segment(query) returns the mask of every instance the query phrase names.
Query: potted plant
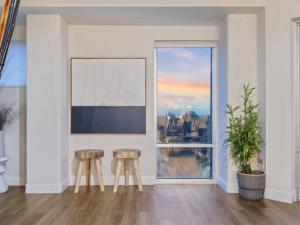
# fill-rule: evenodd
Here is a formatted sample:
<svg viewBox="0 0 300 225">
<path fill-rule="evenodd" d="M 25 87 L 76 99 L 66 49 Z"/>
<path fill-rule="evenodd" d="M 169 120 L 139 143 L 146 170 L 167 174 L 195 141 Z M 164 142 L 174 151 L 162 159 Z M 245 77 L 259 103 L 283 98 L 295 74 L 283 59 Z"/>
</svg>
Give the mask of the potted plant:
<svg viewBox="0 0 300 225">
<path fill-rule="evenodd" d="M 226 112 L 229 117 L 229 124 L 227 128 L 227 132 L 228 136 L 226 140 L 227 145 L 229 148 L 231 157 L 237 165 L 239 170 L 237 173 L 237 177 L 240 196 L 250 200 L 257 200 L 263 198 L 265 187 L 265 173 L 262 171 L 252 170 L 251 165 L 251 160 L 257 156 L 260 152 L 263 141 L 262 133 L 261 133 L 257 110 L 259 105 L 254 103 L 253 98 L 255 88 L 251 88 L 249 84 L 243 86 L 243 92 L 242 99 L 243 103 L 242 106 L 234 107 L 228 103 Z"/>
<path fill-rule="evenodd" d="M 4 136 L 4 130 L 7 125 L 14 120 L 15 116 L 11 107 L 8 107 L 2 104 L 1 106 L 0 104 L 0 193 L 6 192 L 8 189 L 8 187 L 4 179 L 3 175 L 5 172 L 5 163 L 7 162 L 8 158 L 5 153 Z"/>
</svg>

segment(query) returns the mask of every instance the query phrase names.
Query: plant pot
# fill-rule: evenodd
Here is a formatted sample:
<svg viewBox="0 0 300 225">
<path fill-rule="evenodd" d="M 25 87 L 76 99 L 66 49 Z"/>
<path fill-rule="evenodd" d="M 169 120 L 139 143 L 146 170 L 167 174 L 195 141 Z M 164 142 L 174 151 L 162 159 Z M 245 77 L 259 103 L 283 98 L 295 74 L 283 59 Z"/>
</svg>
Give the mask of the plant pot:
<svg viewBox="0 0 300 225">
<path fill-rule="evenodd" d="M 264 172 L 260 171 L 253 171 L 253 173 L 251 174 L 245 174 L 238 172 L 237 175 L 238 184 L 239 192 L 240 196 L 246 199 L 251 200 L 259 200 L 263 198 L 265 190 L 266 177 Z"/>
</svg>

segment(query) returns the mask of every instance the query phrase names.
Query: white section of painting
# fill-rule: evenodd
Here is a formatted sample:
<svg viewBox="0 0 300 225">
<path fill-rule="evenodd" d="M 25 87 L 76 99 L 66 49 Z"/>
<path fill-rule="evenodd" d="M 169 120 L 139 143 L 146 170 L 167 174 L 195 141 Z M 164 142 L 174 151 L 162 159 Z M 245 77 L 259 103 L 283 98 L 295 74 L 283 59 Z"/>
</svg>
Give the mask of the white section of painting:
<svg viewBox="0 0 300 225">
<path fill-rule="evenodd" d="M 145 106 L 145 59 L 72 59 L 72 106 Z"/>
</svg>

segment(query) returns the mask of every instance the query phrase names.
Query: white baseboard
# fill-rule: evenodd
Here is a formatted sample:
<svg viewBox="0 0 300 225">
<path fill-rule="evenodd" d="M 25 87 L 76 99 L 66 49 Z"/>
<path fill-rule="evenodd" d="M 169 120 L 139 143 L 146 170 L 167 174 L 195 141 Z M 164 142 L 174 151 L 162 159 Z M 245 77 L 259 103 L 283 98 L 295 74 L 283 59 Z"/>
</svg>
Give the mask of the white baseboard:
<svg viewBox="0 0 300 225">
<path fill-rule="evenodd" d="M 29 194 L 34 194 L 51 193 L 61 193 L 62 191 L 62 184 L 26 184 L 26 193 Z"/>
<path fill-rule="evenodd" d="M 216 181 L 212 179 L 156 179 L 156 184 L 175 184 L 173 185 L 180 184 L 196 184 L 194 185 L 203 184 L 216 184 Z"/>
<path fill-rule="evenodd" d="M 75 177 L 71 177 L 70 179 L 64 179 L 61 183 L 55 184 L 26 184 L 26 193 L 62 193 L 69 186 L 73 186 L 75 183 Z M 293 192 L 288 192 L 277 190 L 267 188 L 265 192 L 265 198 L 268 199 L 288 203 L 292 203 L 295 201 L 300 201 L 299 197 L 300 189 L 296 190 Z M 205 181 L 207 180 L 197 180 L 197 182 L 193 180 L 185 182 L 188 184 L 212 184 L 217 183 L 225 192 L 230 193 L 238 193 L 238 188 L 237 184 L 231 183 L 226 182 L 225 180 L 220 177 L 219 176 L 216 183 L 214 180 Z M 142 176 L 142 185 L 169 184 L 178 184 L 179 182 L 175 180 L 167 181 L 169 182 L 164 181 L 156 180 L 156 177 L 150 176 Z M 25 186 L 26 180 L 24 177 L 5 177 L 6 182 L 10 186 Z M 104 177 L 104 181 L 105 185 L 114 185 L 114 177 Z M 137 184 L 136 183 L 132 176 L 129 176 L 129 185 Z M 85 185 L 85 177 L 82 177 L 81 181 L 81 185 Z M 120 181 L 120 185 L 124 185 L 125 181 L 121 177 Z M 94 185 L 94 181 L 92 177 L 91 181 L 91 185 Z"/>
<path fill-rule="evenodd" d="M 294 202 L 294 196 L 297 194 L 293 192 L 287 192 L 273 189 L 267 188 L 266 187 L 265 194 L 265 198 L 270 200 L 279 201 L 281 202 L 290 203 L 290 204 Z"/>
<path fill-rule="evenodd" d="M 299 188 L 295 188 L 293 194 L 294 192 L 293 197 L 293 202 L 299 201 Z"/>
<path fill-rule="evenodd" d="M 220 177 L 217 178 L 217 183 L 221 188 L 222 189 L 226 192 L 227 192 L 227 184 L 225 180 Z"/>
<path fill-rule="evenodd" d="M 66 188 L 75 184 L 75 177 L 71 177 L 70 179 L 64 179 L 61 183 L 55 184 L 26 184 L 26 193 L 62 193 Z M 292 203 L 295 201 L 300 201 L 298 193 L 300 193 L 299 189 L 292 192 L 288 192 L 272 189 L 267 188 L 265 192 L 265 198 L 268 199 L 288 203 Z M 218 176 L 217 183 L 225 192 L 230 193 L 238 193 L 238 188 L 237 184 L 231 183 L 226 182 L 225 180 Z M 156 183 L 161 184 L 178 184 L 178 181 L 175 180 L 170 182 L 156 180 L 156 177 L 150 176 L 142 176 L 142 185 L 155 185 Z M 10 186 L 24 186 L 26 182 L 24 177 L 5 177 L 6 182 Z M 213 184 L 216 182 L 212 180 L 208 181 L 201 181 L 194 182 L 196 181 L 188 181 L 187 184 Z M 104 181 L 105 185 L 114 185 L 114 177 L 104 177 Z M 129 185 L 137 184 L 131 175 L 129 178 Z M 81 185 L 85 185 L 85 177 L 82 177 L 81 181 Z M 124 185 L 125 182 L 124 179 L 120 179 L 120 185 Z M 91 180 L 91 185 L 95 185 L 93 178 Z"/>
<path fill-rule="evenodd" d="M 75 177 L 71 177 L 70 179 L 66 179 L 61 182 L 62 183 L 52 184 L 26 184 L 26 193 L 28 194 L 32 194 L 53 193 L 61 193 L 67 188 L 74 185 L 75 183 Z M 155 185 L 155 177 L 147 176 L 143 176 L 142 179 L 142 184 L 145 185 Z M 114 177 L 105 177 L 104 180 L 104 184 L 107 185 L 113 185 L 114 183 Z M 131 185 L 136 184 L 135 180 L 130 175 L 129 180 L 129 184 Z M 86 184 L 85 177 L 82 177 L 81 181 L 81 185 L 85 185 Z M 124 185 L 125 182 L 123 178 L 120 181 L 120 185 Z M 91 180 L 91 185 L 94 185 L 94 181 L 92 177 Z"/>
<path fill-rule="evenodd" d="M 5 181 L 7 182 L 8 186 L 25 186 L 26 182 L 26 179 L 23 177 L 6 177 L 5 175 Z"/>
<path fill-rule="evenodd" d="M 220 177 L 217 178 L 217 183 L 225 192 L 230 193 L 238 193 L 238 185 L 235 183 L 230 183 L 226 181 Z"/>
<path fill-rule="evenodd" d="M 142 181 L 142 184 L 145 185 L 155 185 L 156 183 L 156 177 L 152 176 L 143 176 L 141 177 Z M 114 183 L 114 179 L 116 179 L 112 176 L 110 177 L 104 177 L 104 185 L 113 185 Z M 134 180 L 132 176 L 129 176 L 129 185 L 135 185 L 136 183 L 135 178 Z M 74 177 L 70 177 L 69 182 L 69 186 L 71 186 L 75 185 L 75 177 L 73 176 Z M 86 185 L 86 179 L 84 175 L 82 178 L 81 176 L 81 185 Z M 120 180 L 119 184 L 122 185 L 126 184 L 125 183 L 124 177 L 121 177 Z M 93 177 L 91 177 L 91 185 L 95 185 L 95 183 Z"/>
<path fill-rule="evenodd" d="M 270 189 L 267 188 L 265 191 L 265 196 L 264 196 L 266 199 L 278 201 L 288 203 L 293 203 L 295 200 L 295 196 L 297 196 L 297 194 L 294 190 L 294 192 L 286 192 L 278 190 Z M 234 183 L 229 183 L 220 177 L 218 177 L 217 182 L 217 183 L 225 192 L 230 193 L 238 193 L 238 185 Z"/>
<path fill-rule="evenodd" d="M 63 180 L 61 184 L 61 186 L 62 192 L 68 188 L 69 184 L 69 178 L 67 178 Z"/>
<path fill-rule="evenodd" d="M 35 194 L 52 193 L 62 193 L 69 185 L 69 179 L 67 178 L 60 183 L 54 184 L 26 184 L 25 192 L 28 194 Z"/>
</svg>

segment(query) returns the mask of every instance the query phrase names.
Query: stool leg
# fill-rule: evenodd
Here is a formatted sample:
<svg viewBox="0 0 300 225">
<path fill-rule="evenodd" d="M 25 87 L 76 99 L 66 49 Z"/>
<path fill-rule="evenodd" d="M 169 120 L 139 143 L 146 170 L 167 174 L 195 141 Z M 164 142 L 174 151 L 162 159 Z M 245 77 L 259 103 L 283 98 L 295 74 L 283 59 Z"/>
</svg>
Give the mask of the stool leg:
<svg viewBox="0 0 300 225">
<path fill-rule="evenodd" d="M 90 178 L 91 164 L 91 159 L 86 159 L 86 184 L 87 188 L 90 188 Z"/>
<path fill-rule="evenodd" d="M 128 188 L 129 184 L 129 167 L 130 159 L 124 159 L 124 166 L 125 180 L 125 186 L 127 186 Z"/>
<path fill-rule="evenodd" d="M 93 176 L 94 184 L 95 185 L 97 185 L 97 179 L 98 181 L 97 172 L 96 162 L 94 158 L 92 159 L 91 160 L 91 171 L 90 175 L 91 174 L 90 176 Z M 96 174 L 95 172 L 96 170 Z"/>
<path fill-rule="evenodd" d="M 79 163 L 79 165 L 77 173 L 76 182 L 75 189 L 74 193 L 78 193 L 81 180 L 82 171 L 83 167 L 83 162 L 84 164 L 83 160 L 80 160 Z"/>
<path fill-rule="evenodd" d="M 116 193 L 118 189 L 118 187 L 120 176 L 122 164 L 122 159 L 117 159 L 117 163 L 116 170 L 115 180 L 113 192 Z"/>
<path fill-rule="evenodd" d="M 134 159 L 134 164 L 136 176 L 138 184 L 139 191 L 143 191 L 142 185 L 141 182 L 141 175 L 140 170 L 139 159 Z"/>
<path fill-rule="evenodd" d="M 103 193 L 105 189 L 104 188 L 103 175 L 102 175 L 101 160 L 98 158 L 95 159 L 96 163 L 95 161 L 96 164 L 98 180 L 100 187 L 100 188 Z"/>
</svg>

